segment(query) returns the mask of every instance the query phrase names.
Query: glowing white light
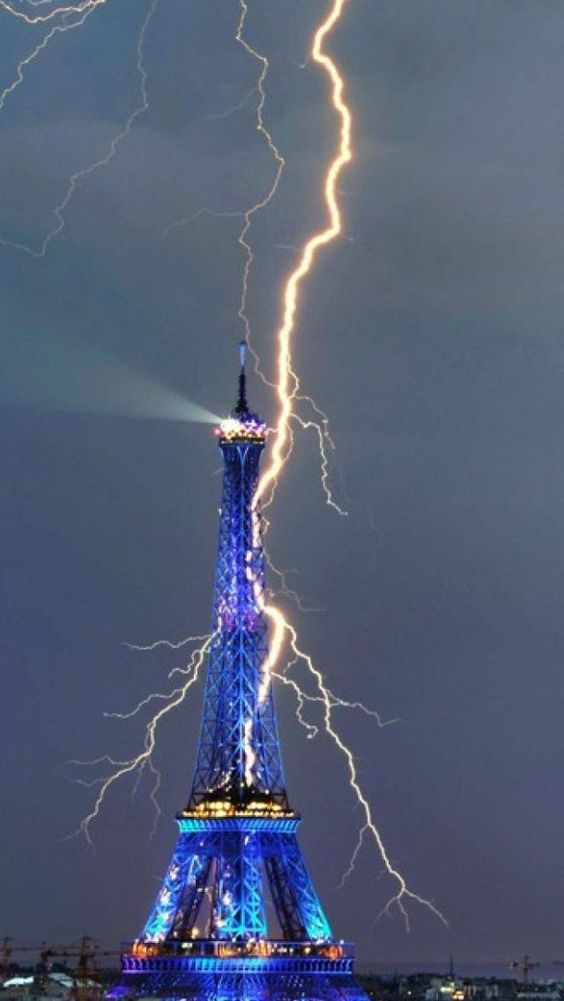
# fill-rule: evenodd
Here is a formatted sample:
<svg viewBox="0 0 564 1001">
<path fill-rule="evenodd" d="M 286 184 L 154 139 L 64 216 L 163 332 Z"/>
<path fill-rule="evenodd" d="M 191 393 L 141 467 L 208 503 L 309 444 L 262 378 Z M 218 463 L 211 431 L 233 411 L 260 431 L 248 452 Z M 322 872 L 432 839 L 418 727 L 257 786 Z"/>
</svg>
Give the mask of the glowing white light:
<svg viewBox="0 0 564 1001">
<path fill-rule="evenodd" d="M 223 434 L 231 436 L 231 435 L 235 435 L 243 430 L 243 426 L 240 421 L 234 418 L 227 418 L 220 422 L 220 429 Z"/>
</svg>

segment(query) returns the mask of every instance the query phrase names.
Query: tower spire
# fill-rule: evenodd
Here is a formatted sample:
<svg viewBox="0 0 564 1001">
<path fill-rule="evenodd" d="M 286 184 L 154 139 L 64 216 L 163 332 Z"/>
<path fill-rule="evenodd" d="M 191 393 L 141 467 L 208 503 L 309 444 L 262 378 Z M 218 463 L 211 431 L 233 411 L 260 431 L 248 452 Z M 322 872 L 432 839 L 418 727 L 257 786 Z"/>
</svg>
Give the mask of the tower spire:
<svg viewBox="0 0 564 1001">
<path fill-rule="evenodd" d="M 239 351 L 240 367 L 238 385 L 238 398 L 237 403 L 234 409 L 234 414 L 239 416 L 248 412 L 248 406 L 246 394 L 246 359 L 247 343 L 245 340 L 241 340 L 238 345 Z"/>
</svg>

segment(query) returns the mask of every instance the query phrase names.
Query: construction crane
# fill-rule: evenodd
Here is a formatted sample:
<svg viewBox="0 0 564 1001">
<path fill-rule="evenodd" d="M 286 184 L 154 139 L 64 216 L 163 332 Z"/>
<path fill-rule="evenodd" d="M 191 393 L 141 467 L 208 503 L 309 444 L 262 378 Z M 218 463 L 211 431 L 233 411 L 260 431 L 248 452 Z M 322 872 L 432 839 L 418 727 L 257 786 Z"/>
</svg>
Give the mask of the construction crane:
<svg viewBox="0 0 564 1001">
<path fill-rule="evenodd" d="M 49 945 L 45 942 L 38 946 L 14 946 L 10 938 L 4 938 L 3 945 L 0 951 L 0 959 L 3 979 L 9 971 L 10 961 L 13 953 L 32 952 L 38 955 L 41 963 L 45 966 L 47 973 L 51 970 L 55 960 L 65 961 L 69 959 L 77 960 L 73 976 L 74 983 L 73 996 L 77 1001 L 84 1001 L 93 994 L 88 982 L 96 968 L 96 960 L 100 957 L 116 957 L 120 955 L 119 950 L 109 950 L 99 947 L 90 936 L 83 936 L 78 946 L 74 945 Z"/>
<path fill-rule="evenodd" d="M 12 954 L 15 952 L 20 953 L 28 952 L 38 954 L 47 947 L 45 941 L 39 946 L 14 946 L 11 937 L 5 936 L 0 949 L 0 980 L 5 980 L 9 974 Z"/>
<path fill-rule="evenodd" d="M 40 955 L 48 970 L 51 967 L 54 959 L 64 960 L 71 959 L 76 959 L 76 968 L 74 972 L 74 982 L 73 995 L 76 1001 L 84 1001 L 91 996 L 92 990 L 88 983 L 96 968 L 96 960 L 101 957 L 119 956 L 120 952 L 116 950 L 108 950 L 100 948 L 90 936 L 83 936 L 78 947 L 58 946 L 50 946 L 42 950 Z"/>
<path fill-rule="evenodd" d="M 522 971 L 522 981 L 525 985 L 529 983 L 529 976 L 532 970 L 540 966 L 542 964 L 537 961 L 533 961 L 529 955 L 525 954 L 521 961 L 515 961 L 510 964 L 510 969 Z"/>
</svg>

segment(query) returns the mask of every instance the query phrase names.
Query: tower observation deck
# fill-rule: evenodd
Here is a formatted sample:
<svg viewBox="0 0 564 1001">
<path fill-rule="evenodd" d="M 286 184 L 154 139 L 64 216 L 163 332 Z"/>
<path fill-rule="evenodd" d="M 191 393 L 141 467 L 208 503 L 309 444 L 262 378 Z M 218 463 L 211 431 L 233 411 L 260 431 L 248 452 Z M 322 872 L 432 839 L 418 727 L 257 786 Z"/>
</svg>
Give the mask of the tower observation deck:
<svg viewBox="0 0 564 1001">
<path fill-rule="evenodd" d="M 352 948 L 335 938 L 307 870 L 296 834 L 300 819 L 290 806 L 285 784 L 270 674 L 261 514 L 256 499 L 260 457 L 266 441 L 266 425 L 247 405 L 245 349 L 241 344 L 238 400 L 230 416 L 215 429 L 224 465 L 210 651 L 199 744 L 193 782 L 186 808 L 178 814 L 179 836 L 163 883 L 141 934 L 122 955 L 122 980 L 111 993 L 203 1001 L 327 1001 L 331 999 L 366 1000 L 352 976 Z"/>
</svg>

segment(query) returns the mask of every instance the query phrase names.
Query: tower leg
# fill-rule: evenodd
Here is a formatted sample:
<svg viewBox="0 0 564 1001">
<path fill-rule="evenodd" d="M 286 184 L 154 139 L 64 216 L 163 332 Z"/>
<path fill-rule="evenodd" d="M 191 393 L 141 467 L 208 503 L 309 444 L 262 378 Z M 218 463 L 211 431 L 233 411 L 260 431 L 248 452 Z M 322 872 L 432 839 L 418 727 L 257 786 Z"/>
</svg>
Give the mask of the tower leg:
<svg viewBox="0 0 564 1001">
<path fill-rule="evenodd" d="M 169 937 L 181 911 L 181 902 L 186 893 L 197 884 L 202 871 L 207 863 L 206 854 L 202 851 L 201 836 L 195 833 L 182 833 L 179 838 L 172 858 L 155 904 L 143 931 L 142 937 L 144 941 L 161 942 Z"/>
<path fill-rule="evenodd" d="M 243 936 L 261 938 L 266 938 L 267 930 L 262 888 L 261 853 L 260 836 L 253 832 L 231 831 L 222 833 L 220 849 L 217 861 L 217 871 L 214 895 L 213 936 L 218 938 L 227 939 Z"/>
<path fill-rule="evenodd" d="M 316 940 L 331 938 L 331 929 L 309 875 L 295 833 L 269 833 L 264 835 L 263 852 L 267 861 L 267 870 L 271 883 L 271 890 L 275 906 L 280 908 L 278 916 L 285 935 Z"/>
</svg>

